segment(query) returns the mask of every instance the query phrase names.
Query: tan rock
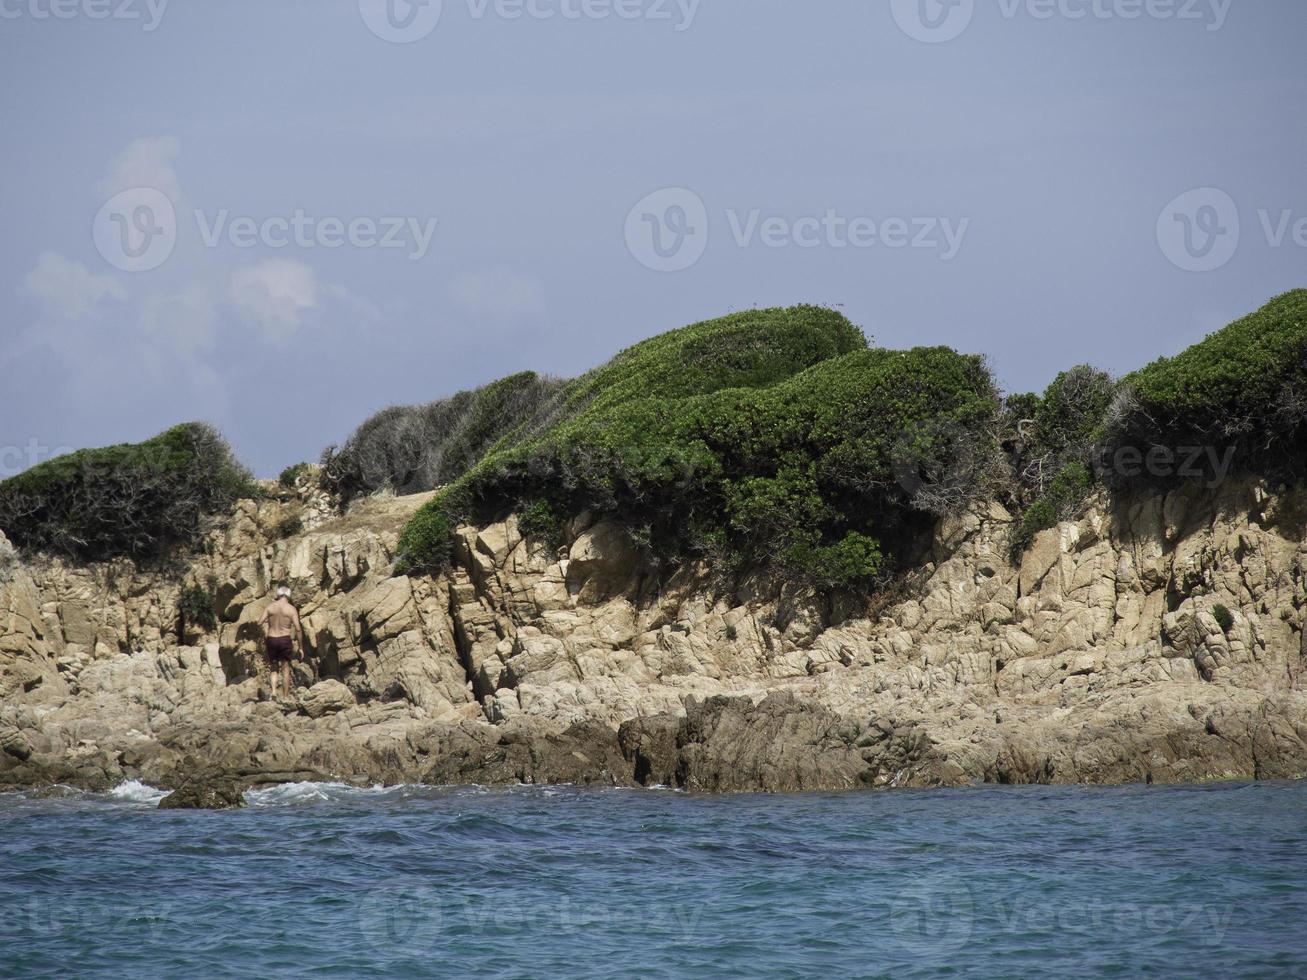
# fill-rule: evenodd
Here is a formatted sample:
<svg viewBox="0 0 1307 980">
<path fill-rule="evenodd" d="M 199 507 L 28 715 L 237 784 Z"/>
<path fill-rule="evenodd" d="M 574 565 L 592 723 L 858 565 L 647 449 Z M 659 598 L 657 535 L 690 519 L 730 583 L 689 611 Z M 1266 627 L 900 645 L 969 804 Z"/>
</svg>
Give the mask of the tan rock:
<svg viewBox="0 0 1307 980">
<path fill-rule="evenodd" d="M 315 685 L 301 695 L 299 701 L 301 710 L 311 719 L 317 719 L 344 711 L 356 705 L 355 697 L 346 686 L 335 680 L 326 680 Z"/>
</svg>

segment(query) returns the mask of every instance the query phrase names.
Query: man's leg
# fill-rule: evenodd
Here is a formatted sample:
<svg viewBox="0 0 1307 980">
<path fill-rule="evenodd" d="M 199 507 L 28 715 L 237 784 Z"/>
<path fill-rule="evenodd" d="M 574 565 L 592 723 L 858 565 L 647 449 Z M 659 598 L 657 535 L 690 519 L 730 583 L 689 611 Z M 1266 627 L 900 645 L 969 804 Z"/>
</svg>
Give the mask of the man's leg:
<svg viewBox="0 0 1307 980">
<path fill-rule="evenodd" d="M 290 697 L 292 693 L 292 673 L 290 660 L 283 662 L 283 678 L 286 697 Z"/>
</svg>

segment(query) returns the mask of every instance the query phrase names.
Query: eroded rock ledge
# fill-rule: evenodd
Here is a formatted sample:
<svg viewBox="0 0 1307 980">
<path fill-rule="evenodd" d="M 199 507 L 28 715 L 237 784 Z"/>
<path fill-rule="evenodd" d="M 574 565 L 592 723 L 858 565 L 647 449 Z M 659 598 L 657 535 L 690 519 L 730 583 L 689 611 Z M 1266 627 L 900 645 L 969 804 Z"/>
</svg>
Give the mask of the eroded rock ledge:
<svg viewBox="0 0 1307 980">
<path fill-rule="evenodd" d="M 400 526 L 426 497 L 363 501 L 341 519 L 315 498 L 243 502 L 200 560 L 175 572 L 145 571 L 126 561 L 80 568 L 53 561 L 20 562 L 0 543 L 0 786 L 62 782 L 101 790 L 129 778 L 186 790 L 198 766 L 235 786 L 306 779 L 370 782 L 660 784 L 702 791 L 792 791 L 1001 782 L 1109 782 L 1298 777 L 1307 772 L 1307 699 L 1302 690 L 1307 550 L 1307 494 L 1243 482 L 1212 492 L 1190 489 L 1099 503 L 1083 520 L 1043 533 L 1018 568 L 1007 560 L 1011 516 L 997 506 L 942 525 L 900 598 L 881 611 L 834 609 L 825 598 L 758 583 L 726 598 L 710 590 L 708 570 L 690 568 L 660 582 L 618 526 L 584 516 L 571 523 L 562 557 L 523 537 L 514 521 L 462 531 L 455 568 L 439 578 L 395 577 L 391 564 Z M 314 669 L 296 667 L 301 690 L 291 703 L 260 700 L 255 623 L 273 583 L 293 586 L 316 658 Z M 179 628 L 179 590 L 190 582 L 213 583 L 221 623 L 207 635 Z M 283 541 L 275 530 L 292 511 L 307 530 Z M 1227 630 L 1212 613 L 1219 603 L 1233 614 Z"/>
</svg>

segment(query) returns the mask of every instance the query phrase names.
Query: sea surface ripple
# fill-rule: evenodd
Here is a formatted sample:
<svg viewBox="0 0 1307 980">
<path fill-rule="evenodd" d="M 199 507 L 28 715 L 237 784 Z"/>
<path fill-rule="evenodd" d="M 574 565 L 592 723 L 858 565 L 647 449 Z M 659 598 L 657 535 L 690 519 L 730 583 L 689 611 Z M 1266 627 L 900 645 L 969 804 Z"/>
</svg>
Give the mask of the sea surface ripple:
<svg viewBox="0 0 1307 980">
<path fill-rule="evenodd" d="M 61 788 L 0 794 L 0 976 L 116 976 L 840 977 L 1187 976 L 1307 976 L 1307 783 L 1238 783 L 1183 787 L 1001 787 L 829 795 L 701 797 L 672 792 L 524 787 L 510 789 L 296 785 L 251 791 L 246 810 L 218 813 L 157 810 L 162 793 L 133 782 L 104 795 Z"/>
</svg>

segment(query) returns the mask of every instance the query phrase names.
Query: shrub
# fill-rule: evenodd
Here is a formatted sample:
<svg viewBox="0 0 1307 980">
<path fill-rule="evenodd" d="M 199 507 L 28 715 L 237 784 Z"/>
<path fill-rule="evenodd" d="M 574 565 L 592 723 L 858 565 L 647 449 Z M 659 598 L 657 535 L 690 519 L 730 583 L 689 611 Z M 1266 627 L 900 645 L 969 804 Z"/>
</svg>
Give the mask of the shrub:
<svg viewBox="0 0 1307 980">
<path fill-rule="evenodd" d="M 183 590 L 179 599 L 178 608 L 183 626 L 188 623 L 202 628 L 207 631 L 213 630 L 217 624 L 217 618 L 215 610 L 216 602 L 213 592 L 199 585 L 193 585 Z"/>
<path fill-rule="evenodd" d="M 790 554 L 791 563 L 806 581 L 829 588 L 845 589 L 870 586 L 883 570 L 883 557 L 878 540 L 857 532 L 851 532 L 833 545 L 810 545 L 805 543 L 792 546 Z"/>
<path fill-rule="evenodd" d="M 904 436 L 932 446 L 941 430 L 984 443 L 996 416 L 997 396 L 983 361 L 942 348 L 905 351 L 870 350 L 859 330 L 834 311 L 811 307 L 748 312 L 687 327 L 643 342 L 564 388 L 551 423 L 523 438 L 507 440 L 420 512 L 400 555 L 415 566 L 426 566 L 425 555 L 407 546 L 431 541 L 422 527 L 450 528 L 456 521 L 493 519 L 521 501 L 547 499 L 556 513 L 589 510 L 612 515 L 645 536 L 654 555 L 669 561 L 707 552 L 735 564 L 788 569 L 820 583 L 842 586 L 869 581 L 929 521 L 913 504 L 913 488 L 895 479 L 895 465 Z"/>
<path fill-rule="evenodd" d="M 729 641 L 734 642 L 738 637 L 738 631 L 736 626 L 732 625 L 727 625 L 725 629 L 725 638 Z"/>
<path fill-rule="evenodd" d="M 208 425 L 192 423 L 178 426 L 146 442 L 86 450 L 53 459 L 0 484 L 0 525 L 19 548 L 61 553 L 80 560 L 105 560 L 123 556 L 138 558 L 156 557 L 178 543 L 198 547 L 203 537 L 207 517 L 227 510 L 239 497 L 251 495 L 255 487 L 248 472 L 236 462 L 223 438 Z"/>
<path fill-rule="evenodd" d="M 1007 428 L 1015 430 L 1007 436 L 1015 441 L 1016 496 L 1019 503 L 1033 500 L 1045 493 L 1050 483 L 1071 463 L 1091 465 L 1096 457 L 1096 448 L 1102 440 L 1109 408 L 1116 394 L 1117 386 L 1109 375 L 1088 365 L 1080 365 L 1058 375 L 1041 396 L 1023 395 L 1008 400 Z"/>
<path fill-rule="evenodd" d="M 278 536 L 283 539 L 293 537 L 303 532 L 304 525 L 301 516 L 290 516 L 281 520 L 278 526 Z"/>
<path fill-rule="evenodd" d="M 558 514 L 552 505 L 546 500 L 538 499 L 518 509 L 519 528 L 528 538 L 538 541 L 551 550 L 557 550 L 563 543 L 564 518 Z"/>
<path fill-rule="evenodd" d="M 501 440 L 530 430 L 548 420 L 564 383 L 526 371 L 472 391 L 464 391 L 446 399 L 419 406 L 399 406 L 386 409 L 362 424 L 339 451 L 331 447 L 323 454 L 321 486 L 341 496 L 344 501 L 386 489 L 402 494 L 425 492 L 450 482 L 474 465 Z"/>
<path fill-rule="evenodd" d="M 1074 462 L 1066 465 L 1051 482 L 1044 494 L 1027 508 L 1015 532 L 1012 545 L 1015 558 L 1019 558 L 1029 547 L 1039 533 L 1055 526 L 1059 521 L 1069 519 L 1076 515 L 1093 487 L 1094 481 L 1089 469 L 1082 463 Z"/>
<path fill-rule="evenodd" d="M 451 561 L 455 524 L 446 510 L 428 503 L 409 520 L 400 535 L 396 571 L 400 574 L 437 573 L 447 568 Z"/>
<path fill-rule="evenodd" d="M 1005 428 L 1008 435 L 1019 436 L 1024 425 L 1027 429 L 1033 427 L 1039 413 L 1041 404 L 1040 396 L 1032 392 L 1009 395 L 1005 398 L 1003 405 Z"/>
<path fill-rule="evenodd" d="M 1209 446 L 1217 450 L 1234 448 L 1236 462 L 1245 469 L 1301 468 L 1307 441 L 1307 290 L 1300 289 L 1277 297 L 1261 309 L 1215 333 L 1175 357 L 1162 358 L 1124 379 L 1132 398 L 1114 421 L 1110 435 L 1111 446 L 1162 447 Z"/>
<path fill-rule="evenodd" d="M 1059 374 L 1039 400 L 1034 418 L 1036 444 L 1043 451 L 1062 458 L 1077 457 L 1087 462 L 1089 451 L 1101 434 L 1105 413 L 1112 400 L 1116 386 L 1110 375 L 1088 365 L 1080 365 Z"/>
<path fill-rule="evenodd" d="M 279 482 L 281 486 L 290 489 L 294 489 L 300 477 L 311 469 L 311 464 L 305 462 L 301 462 L 288 467 L 282 471 L 279 477 Z"/>
<path fill-rule="evenodd" d="M 1214 618 L 1224 633 L 1228 634 L 1234 626 L 1234 618 L 1232 613 L 1228 607 L 1221 603 L 1217 603 L 1212 607 L 1211 612 Z"/>
</svg>

